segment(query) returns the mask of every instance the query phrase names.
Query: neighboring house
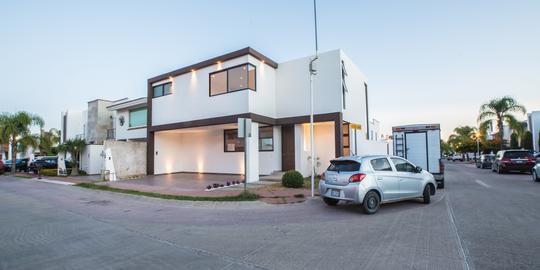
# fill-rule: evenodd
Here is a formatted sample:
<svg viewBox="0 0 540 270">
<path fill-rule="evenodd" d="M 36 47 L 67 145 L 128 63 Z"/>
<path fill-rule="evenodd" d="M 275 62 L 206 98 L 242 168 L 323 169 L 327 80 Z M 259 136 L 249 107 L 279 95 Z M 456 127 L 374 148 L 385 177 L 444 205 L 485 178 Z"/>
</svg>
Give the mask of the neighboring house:
<svg viewBox="0 0 540 270">
<path fill-rule="evenodd" d="M 535 151 L 540 151 L 539 138 L 540 134 L 540 111 L 533 111 L 527 114 L 528 124 L 528 130 L 532 133 L 533 143 L 533 147 Z"/>
<path fill-rule="evenodd" d="M 310 129 L 309 124 L 310 104 L 309 87 L 310 83 L 309 64 L 311 57 L 306 57 L 278 64 L 266 56 L 248 47 L 148 79 L 148 116 L 147 173 L 151 175 L 181 172 L 244 174 L 244 150 L 248 158 L 248 182 L 257 181 L 259 175 L 266 175 L 278 171 L 296 169 L 306 176 L 310 175 Z M 342 155 L 375 153 L 386 154 L 387 144 L 370 141 L 368 100 L 369 96 L 367 79 L 340 49 L 320 54 L 316 64 L 317 74 L 314 79 L 315 142 L 317 166 L 316 173 L 320 174 L 325 170 L 331 159 Z M 245 146 L 244 140 L 237 137 L 237 118 L 249 118 L 254 122 L 250 130 L 252 137 Z"/>
<path fill-rule="evenodd" d="M 88 110 L 78 111 L 67 110 L 61 113 L 61 135 L 60 142 L 63 143 L 69 140 L 77 138 L 86 138 L 86 132 L 87 114 Z"/>
<path fill-rule="evenodd" d="M 113 130 L 108 139 L 113 139 L 121 141 L 126 141 L 130 140 L 135 141 L 146 141 L 147 133 L 146 127 L 147 127 L 147 97 L 142 97 L 134 100 L 125 100 L 111 105 L 107 107 L 108 110 L 114 112 Z"/>
</svg>

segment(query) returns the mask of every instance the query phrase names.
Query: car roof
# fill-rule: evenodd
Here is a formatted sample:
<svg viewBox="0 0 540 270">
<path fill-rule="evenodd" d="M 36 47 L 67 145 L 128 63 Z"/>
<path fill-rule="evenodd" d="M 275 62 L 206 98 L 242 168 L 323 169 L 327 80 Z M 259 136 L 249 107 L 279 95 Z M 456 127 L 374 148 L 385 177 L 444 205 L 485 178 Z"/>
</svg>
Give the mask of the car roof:
<svg viewBox="0 0 540 270">
<path fill-rule="evenodd" d="M 331 161 L 348 160 L 357 161 L 355 162 L 360 162 L 364 159 L 384 158 L 402 158 L 402 157 L 390 155 L 360 155 L 356 156 L 342 156 L 338 158 L 332 159 Z"/>
</svg>

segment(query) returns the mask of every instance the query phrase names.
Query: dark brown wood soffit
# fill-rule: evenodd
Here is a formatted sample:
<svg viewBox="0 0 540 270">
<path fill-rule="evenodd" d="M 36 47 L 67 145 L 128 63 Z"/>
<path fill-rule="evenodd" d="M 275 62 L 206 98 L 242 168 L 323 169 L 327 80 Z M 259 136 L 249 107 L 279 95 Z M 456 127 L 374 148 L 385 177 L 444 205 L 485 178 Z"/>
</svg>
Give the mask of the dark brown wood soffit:
<svg viewBox="0 0 540 270">
<path fill-rule="evenodd" d="M 293 117 L 281 118 L 276 119 L 252 113 L 246 113 L 242 114 L 232 115 L 213 118 L 204 119 L 182 122 L 153 126 L 148 126 L 148 132 L 153 132 L 169 130 L 215 125 L 236 123 L 238 118 L 250 118 L 256 122 L 269 125 L 282 125 L 306 123 L 309 122 L 309 115 Z M 333 113 L 327 113 L 314 115 L 314 122 L 337 121 L 341 121 L 341 112 L 337 112 Z"/>
<path fill-rule="evenodd" d="M 191 65 L 148 79 L 148 83 L 153 83 L 167 79 L 170 77 L 175 77 L 187 73 L 192 71 L 190 70 L 196 70 L 213 65 L 214 65 L 218 62 L 222 62 L 236 58 L 246 55 L 250 55 L 270 66 L 270 67 L 277 68 L 278 64 L 274 61 L 267 57 L 261 53 L 255 50 L 250 47 L 247 47 L 242 49 L 213 58 Z"/>
</svg>

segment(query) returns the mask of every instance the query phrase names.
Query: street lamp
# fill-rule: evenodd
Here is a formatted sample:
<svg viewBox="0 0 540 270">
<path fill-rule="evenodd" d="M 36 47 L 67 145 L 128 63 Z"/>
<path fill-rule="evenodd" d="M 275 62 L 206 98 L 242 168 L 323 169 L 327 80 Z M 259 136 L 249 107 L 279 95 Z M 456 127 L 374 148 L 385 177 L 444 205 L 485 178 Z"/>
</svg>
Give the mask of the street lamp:
<svg viewBox="0 0 540 270">
<path fill-rule="evenodd" d="M 480 156 L 480 149 L 479 145 L 480 139 L 480 133 L 478 131 L 475 133 L 477 148 L 477 155 L 479 159 Z"/>
<path fill-rule="evenodd" d="M 315 158 L 314 153 L 315 155 L 314 136 L 314 98 L 313 81 L 314 77 L 317 73 L 314 63 L 318 58 L 317 21 L 316 4 L 316 0 L 313 0 L 314 21 L 315 39 L 315 55 L 310 62 L 309 66 L 310 76 L 310 128 L 311 162 L 311 197 L 314 198 L 315 172 Z"/>
</svg>

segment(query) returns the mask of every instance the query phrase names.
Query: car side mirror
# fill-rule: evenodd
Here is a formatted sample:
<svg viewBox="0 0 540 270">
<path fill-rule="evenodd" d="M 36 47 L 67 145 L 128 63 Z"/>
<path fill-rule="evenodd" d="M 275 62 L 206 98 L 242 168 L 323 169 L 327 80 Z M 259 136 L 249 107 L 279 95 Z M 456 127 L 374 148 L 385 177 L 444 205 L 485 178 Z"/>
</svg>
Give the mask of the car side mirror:
<svg viewBox="0 0 540 270">
<path fill-rule="evenodd" d="M 419 166 L 418 166 L 414 169 L 416 169 L 416 173 L 421 173 L 423 169 Z"/>
</svg>

